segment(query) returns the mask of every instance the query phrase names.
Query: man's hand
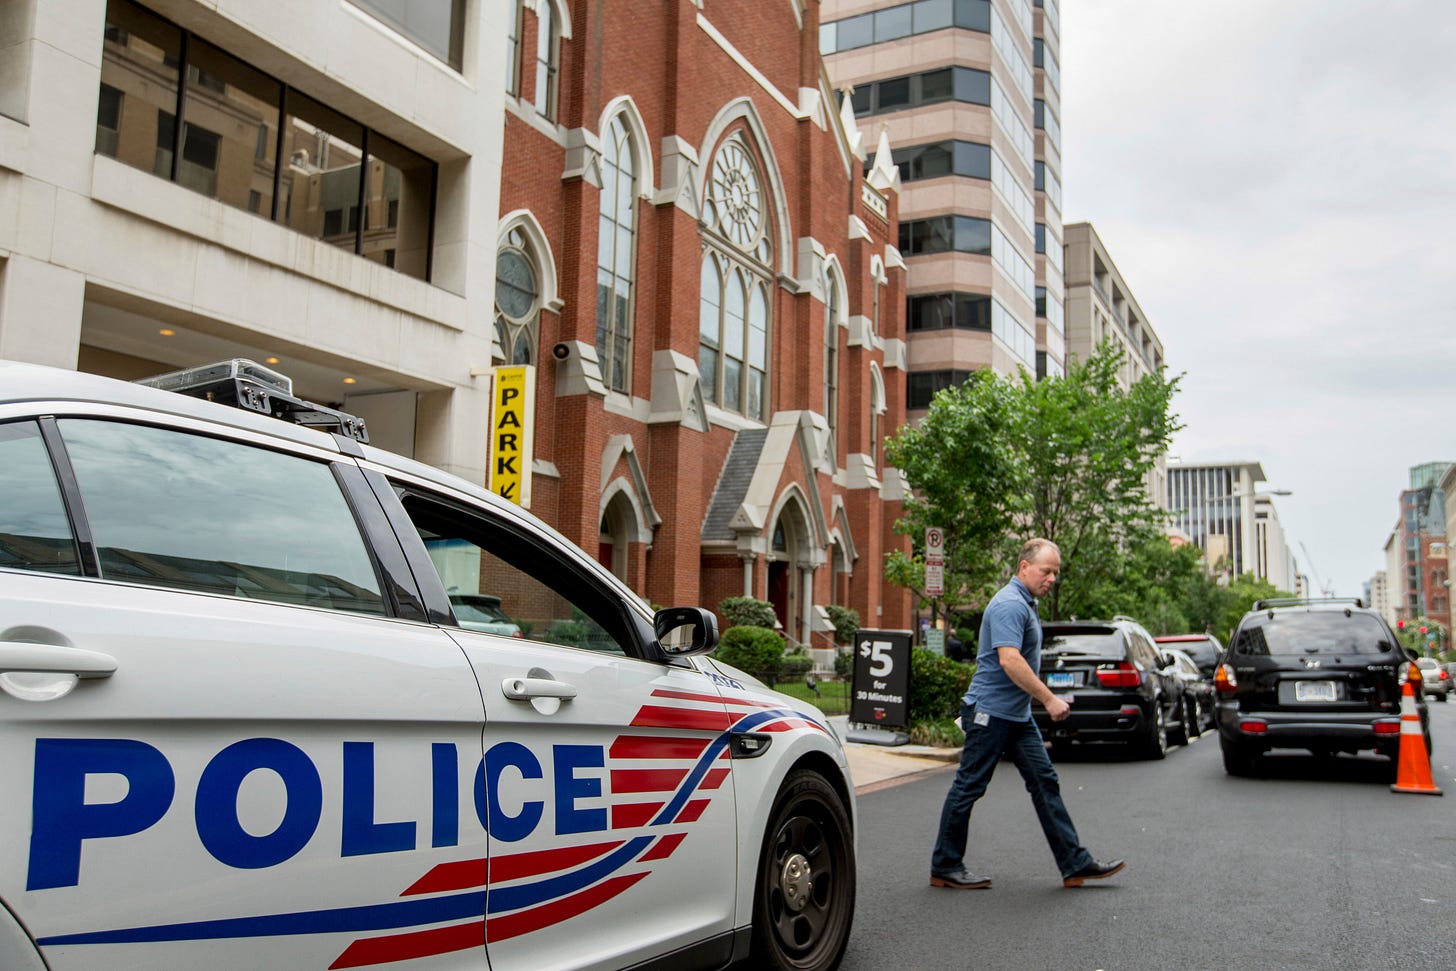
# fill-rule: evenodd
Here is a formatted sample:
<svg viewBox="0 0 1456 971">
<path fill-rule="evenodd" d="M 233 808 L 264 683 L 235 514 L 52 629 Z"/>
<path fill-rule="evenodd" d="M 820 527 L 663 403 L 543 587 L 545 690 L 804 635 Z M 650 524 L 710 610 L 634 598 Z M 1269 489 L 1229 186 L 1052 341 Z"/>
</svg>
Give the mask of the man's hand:
<svg viewBox="0 0 1456 971">
<path fill-rule="evenodd" d="M 1052 721 L 1057 722 L 1065 720 L 1069 716 L 1070 710 L 1070 706 L 1067 701 L 1057 696 L 1053 696 L 1048 700 L 1044 702 L 1044 706 L 1048 714 Z"/>
</svg>

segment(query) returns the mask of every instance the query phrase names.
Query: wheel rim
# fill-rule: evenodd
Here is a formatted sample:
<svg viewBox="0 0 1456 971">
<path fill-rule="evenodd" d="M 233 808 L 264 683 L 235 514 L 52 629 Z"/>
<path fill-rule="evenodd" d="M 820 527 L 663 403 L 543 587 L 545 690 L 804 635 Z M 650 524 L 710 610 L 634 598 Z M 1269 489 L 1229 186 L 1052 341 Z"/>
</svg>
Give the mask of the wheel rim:
<svg viewBox="0 0 1456 971">
<path fill-rule="evenodd" d="M 787 960 L 811 964 L 816 952 L 834 941 L 833 929 L 842 918 L 835 906 L 840 896 L 837 882 L 841 875 L 842 838 L 828 825 L 815 804 L 794 806 L 775 834 L 764 864 L 767 915 L 778 950 Z"/>
<path fill-rule="evenodd" d="M 1155 705 L 1153 745 L 1161 752 L 1166 752 L 1167 744 L 1165 717 L 1160 703 Z"/>
</svg>

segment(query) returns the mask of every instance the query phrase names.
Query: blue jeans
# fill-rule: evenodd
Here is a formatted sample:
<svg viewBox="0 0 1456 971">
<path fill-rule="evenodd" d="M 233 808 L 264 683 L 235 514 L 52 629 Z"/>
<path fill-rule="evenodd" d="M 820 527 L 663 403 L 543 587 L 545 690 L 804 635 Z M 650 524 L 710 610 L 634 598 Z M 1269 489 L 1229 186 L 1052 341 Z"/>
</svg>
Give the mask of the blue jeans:
<svg viewBox="0 0 1456 971">
<path fill-rule="evenodd" d="M 937 840 L 932 859 L 932 872 L 951 873 L 963 867 L 972 806 L 985 791 L 996 766 L 1003 754 L 1009 757 L 1019 769 L 1060 872 L 1065 877 L 1094 862 L 1080 841 L 1061 797 L 1058 778 L 1034 721 L 1016 722 L 991 716 L 986 726 L 974 724 L 975 706 L 962 705 L 962 723 L 967 733 L 960 764 L 943 806 Z"/>
</svg>

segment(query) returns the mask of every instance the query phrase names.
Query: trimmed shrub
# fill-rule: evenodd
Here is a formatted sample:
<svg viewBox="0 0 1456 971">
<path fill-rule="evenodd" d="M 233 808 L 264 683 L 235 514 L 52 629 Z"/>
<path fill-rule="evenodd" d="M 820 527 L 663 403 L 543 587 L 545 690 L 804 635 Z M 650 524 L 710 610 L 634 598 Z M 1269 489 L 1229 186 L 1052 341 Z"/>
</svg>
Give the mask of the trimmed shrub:
<svg viewBox="0 0 1456 971">
<path fill-rule="evenodd" d="M 769 602 L 750 597 L 729 597 L 720 602 L 720 611 L 729 627 L 746 626 L 774 629 L 777 620 L 773 605 Z"/>
<path fill-rule="evenodd" d="M 953 719 L 960 714 L 960 702 L 975 671 L 975 665 L 960 663 L 922 648 L 913 648 L 912 653 L 910 704 L 911 722 Z"/>
<path fill-rule="evenodd" d="M 800 680 L 811 671 L 813 666 L 813 660 L 803 648 L 783 654 L 779 675 L 785 680 Z"/>
<path fill-rule="evenodd" d="M 959 748 L 964 745 L 965 737 L 953 719 L 915 721 L 910 727 L 909 736 L 911 744 Z"/>
<path fill-rule="evenodd" d="M 859 627 L 860 619 L 858 612 L 853 609 L 830 603 L 825 609 L 834 626 L 835 636 L 835 644 L 840 645 L 851 645 L 855 634 Z"/>
<path fill-rule="evenodd" d="M 834 670 L 837 676 L 844 679 L 848 679 L 852 677 L 854 655 L 852 650 L 841 650 L 836 653 L 834 661 Z"/>
<path fill-rule="evenodd" d="M 722 634 L 719 645 L 713 653 L 715 659 L 760 679 L 771 686 L 782 668 L 785 648 L 783 639 L 775 632 L 760 626 L 738 625 L 730 627 Z"/>
</svg>

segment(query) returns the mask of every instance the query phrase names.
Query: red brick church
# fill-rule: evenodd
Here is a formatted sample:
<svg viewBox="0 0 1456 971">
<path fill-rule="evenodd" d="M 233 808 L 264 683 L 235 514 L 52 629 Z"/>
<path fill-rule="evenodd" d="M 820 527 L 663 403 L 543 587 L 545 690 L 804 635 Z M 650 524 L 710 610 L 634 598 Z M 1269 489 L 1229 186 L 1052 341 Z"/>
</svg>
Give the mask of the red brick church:
<svg viewBox="0 0 1456 971">
<path fill-rule="evenodd" d="M 818 54 L 819 2 L 521 0 L 510 37 L 496 285 L 497 366 L 526 365 L 535 390 L 528 507 L 588 550 L 654 604 L 718 605 L 725 597 L 748 595 L 771 601 L 790 642 L 830 646 L 824 605 L 856 608 L 865 627 L 910 627 L 911 597 L 884 580 L 884 554 L 906 542 L 892 532 L 904 487 L 899 471 L 886 466 L 881 442 L 903 424 L 905 400 L 905 267 L 895 246 L 898 180 L 886 152 L 868 152 L 850 114 L 841 113 Z"/>
</svg>

